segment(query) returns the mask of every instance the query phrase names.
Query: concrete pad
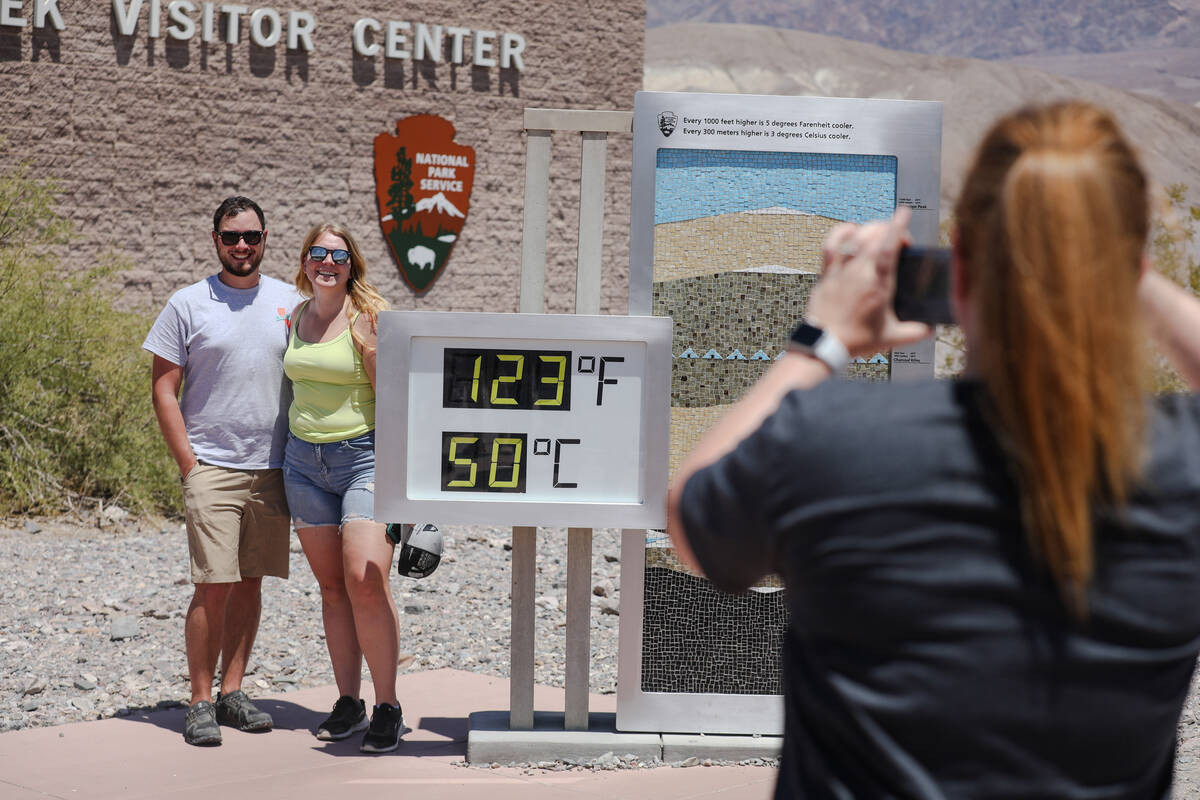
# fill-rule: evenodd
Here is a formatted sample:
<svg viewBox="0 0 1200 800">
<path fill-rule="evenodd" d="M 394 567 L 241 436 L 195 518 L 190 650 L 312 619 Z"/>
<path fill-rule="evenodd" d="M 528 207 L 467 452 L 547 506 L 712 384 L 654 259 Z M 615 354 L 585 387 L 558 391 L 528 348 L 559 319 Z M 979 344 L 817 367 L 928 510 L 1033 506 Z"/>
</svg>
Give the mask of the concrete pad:
<svg viewBox="0 0 1200 800">
<path fill-rule="evenodd" d="M 661 737 L 657 734 L 617 732 L 615 728 L 615 713 L 589 712 L 588 731 L 569 731 L 564 729 L 564 713 L 535 711 L 533 730 L 510 730 L 508 711 L 484 711 L 471 713 L 467 747 L 467 761 L 473 763 L 502 763 L 565 760 L 592 760 L 609 753 L 619 757 L 630 753 L 645 762 L 661 760 Z"/>
<path fill-rule="evenodd" d="M 703 735 L 661 734 L 663 754 L 662 760 L 669 763 L 679 762 L 694 756 L 702 760 L 707 759 L 730 761 L 740 761 L 757 758 L 774 759 L 779 757 L 782 746 L 782 737 L 768 736 L 724 735 Z"/>
<path fill-rule="evenodd" d="M 359 736 L 339 742 L 319 742 L 311 732 L 326 715 L 339 694 L 333 685 L 255 698 L 256 704 L 273 714 L 276 726 L 271 732 L 249 734 L 223 727 L 223 745 L 209 748 L 188 747 L 182 740 L 184 709 L 147 712 L 128 717 L 0 733 L 0 798 L 18 800 L 53 797 L 86 800 L 241 800 L 293 800 L 320 797 L 352 797 L 356 800 L 391 800 L 411 794 L 429 800 L 559 800 L 568 796 L 584 800 L 686 800 L 716 797 L 767 800 L 772 794 L 777 770 L 760 767 L 614 770 L 601 772 L 471 768 L 463 765 L 473 710 L 507 707 L 509 686 L 506 679 L 449 669 L 401 674 L 397 685 L 410 731 L 396 752 L 372 756 L 359 753 Z M 535 687 L 535 707 L 562 710 L 563 689 Z M 589 706 L 601 713 L 615 710 L 615 695 L 590 695 Z"/>
</svg>

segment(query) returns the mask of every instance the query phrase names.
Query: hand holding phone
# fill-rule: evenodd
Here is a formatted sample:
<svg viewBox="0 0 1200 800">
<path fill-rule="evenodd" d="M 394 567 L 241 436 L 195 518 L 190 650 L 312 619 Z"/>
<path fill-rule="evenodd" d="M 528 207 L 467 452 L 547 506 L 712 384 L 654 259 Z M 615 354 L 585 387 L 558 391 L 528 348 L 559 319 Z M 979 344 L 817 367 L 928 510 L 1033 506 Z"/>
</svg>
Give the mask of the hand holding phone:
<svg viewBox="0 0 1200 800">
<path fill-rule="evenodd" d="M 900 252 L 897 267 L 895 293 L 893 299 L 893 307 L 898 319 L 917 321 L 932 325 L 939 324 L 951 324 L 955 323 L 950 304 L 950 249 L 904 246 Z"/>
</svg>

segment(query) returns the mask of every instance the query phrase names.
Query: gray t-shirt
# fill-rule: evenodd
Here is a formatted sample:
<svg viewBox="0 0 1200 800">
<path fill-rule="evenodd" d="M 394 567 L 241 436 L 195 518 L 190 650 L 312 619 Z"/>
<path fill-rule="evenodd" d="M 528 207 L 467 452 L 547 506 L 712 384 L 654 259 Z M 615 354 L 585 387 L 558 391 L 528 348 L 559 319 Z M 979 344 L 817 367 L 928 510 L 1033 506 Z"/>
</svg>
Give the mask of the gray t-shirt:
<svg viewBox="0 0 1200 800">
<path fill-rule="evenodd" d="M 290 314 L 301 297 L 293 286 L 264 275 L 257 286 L 248 290 L 229 287 L 215 275 L 177 291 L 160 314 L 143 343 L 144 349 L 184 368 L 181 407 L 188 437 L 197 458 L 206 463 L 240 469 L 281 468 L 288 429 L 287 411 L 291 401 L 291 388 L 283 372 L 282 357 L 287 345 Z"/>
</svg>

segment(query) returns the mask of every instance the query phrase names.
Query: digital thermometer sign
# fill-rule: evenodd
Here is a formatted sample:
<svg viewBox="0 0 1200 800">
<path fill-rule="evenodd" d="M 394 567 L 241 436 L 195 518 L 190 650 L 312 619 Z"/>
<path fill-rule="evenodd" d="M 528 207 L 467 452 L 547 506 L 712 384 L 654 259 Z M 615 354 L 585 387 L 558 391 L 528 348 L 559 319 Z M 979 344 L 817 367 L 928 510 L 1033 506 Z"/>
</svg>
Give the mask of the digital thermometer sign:
<svg viewBox="0 0 1200 800">
<path fill-rule="evenodd" d="M 670 365 L 670 319 L 650 317 L 417 312 L 385 312 L 380 316 L 376 419 L 377 423 L 376 518 L 385 521 L 435 520 L 440 522 L 590 527 L 662 527 L 665 523 Z"/>
</svg>

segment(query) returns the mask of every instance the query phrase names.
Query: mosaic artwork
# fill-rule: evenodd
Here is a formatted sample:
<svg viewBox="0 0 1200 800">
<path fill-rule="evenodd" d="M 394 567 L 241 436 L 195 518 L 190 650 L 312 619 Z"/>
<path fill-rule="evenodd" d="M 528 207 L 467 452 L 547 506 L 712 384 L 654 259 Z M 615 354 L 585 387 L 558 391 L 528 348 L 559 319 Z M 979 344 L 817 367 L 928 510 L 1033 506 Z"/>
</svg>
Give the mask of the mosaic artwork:
<svg viewBox="0 0 1200 800">
<path fill-rule="evenodd" d="M 659 149 L 656 157 L 652 313 L 674 319 L 670 467 L 671 473 L 708 428 L 783 354 L 789 333 L 805 313 L 808 296 L 821 271 L 820 245 L 828 231 L 841 221 L 863 222 L 889 217 L 896 205 L 897 158 L 879 155 L 679 149 Z M 787 616 L 784 594 L 775 580 L 739 597 L 718 593 L 708 582 L 691 575 L 677 562 L 661 533 L 647 535 L 643 633 L 642 691 L 748 694 L 779 694 L 779 651 Z M 850 365 L 844 375 L 855 380 L 886 381 L 889 377 L 889 353 L 879 353 Z"/>
<path fill-rule="evenodd" d="M 783 694 L 782 673 L 780 659 L 787 616 L 786 609 L 780 602 L 783 592 L 752 591 L 738 597 L 720 593 L 705 579 L 666 569 L 648 567 L 645 574 L 644 621 L 648 638 L 644 640 L 657 657 L 643 664 L 642 690 L 649 692 L 681 692 L 715 694 Z M 755 619 L 756 625 L 746 626 L 744 620 Z M 679 608 L 688 608 L 688 614 L 679 614 Z"/>
</svg>

